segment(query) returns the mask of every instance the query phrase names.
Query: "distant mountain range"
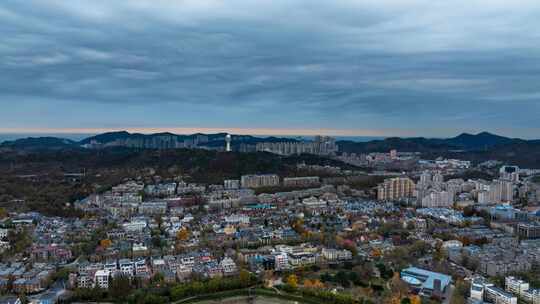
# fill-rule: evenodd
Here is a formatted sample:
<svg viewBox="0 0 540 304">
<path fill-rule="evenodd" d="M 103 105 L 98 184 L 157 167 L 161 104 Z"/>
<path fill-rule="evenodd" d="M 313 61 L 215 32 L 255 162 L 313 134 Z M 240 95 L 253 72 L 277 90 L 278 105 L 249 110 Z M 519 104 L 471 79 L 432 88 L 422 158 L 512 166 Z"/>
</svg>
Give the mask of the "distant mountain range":
<svg viewBox="0 0 540 304">
<path fill-rule="evenodd" d="M 199 146 L 210 147 L 224 146 L 226 133 L 181 135 L 168 133 L 143 134 L 120 131 L 100 134 L 77 141 L 54 137 L 32 137 L 2 142 L 0 148 L 21 150 L 62 149 L 79 149 L 93 145 L 100 145 L 104 147 L 118 145 L 129 145 L 130 147 L 145 148 L 149 147 L 156 148 L 156 142 L 169 144 L 159 148 L 178 148 L 185 147 L 190 148 Z M 411 152 L 433 152 L 440 151 L 469 152 L 488 151 L 496 147 L 508 149 L 513 146 L 517 148 L 527 147 L 540 149 L 540 140 L 527 140 L 516 138 L 510 138 L 485 132 L 475 134 L 464 133 L 455 137 L 443 139 L 416 137 L 410 138 L 390 137 L 385 139 L 362 142 L 358 142 L 343 140 L 337 142 L 342 152 L 355 153 L 386 152 L 392 149 Z M 242 144 L 252 145 L 261 142 L 271 142 L 298 141 L 290 138 L 270 137 L 258 137 L 247 135 L 232 135 L 232 141 L 235 146 Z M 185 146 L 180 146 L 173 143 L 185 143 Z"/>
<path fill-rule="evenodd" d="M 27 150 L 53 149 L 58 149 L 71 148 L 78 147 L 78 142 L 71 140 L 62 138 L 54 137 L 30 137 L 9 141 L 5 141 L 0 144 L 0 148 L 7 148 Z"/>
<path fill-rule="evenodd" d="M 340 151 L 360 153 L 367 152 L 386 152 L 391 149 L 395 149 L 399 151 L 417 152 L 450 151 L 472 152 L 485 151 L 490 150 L 496 147 L 506 147 L 514 145 L 527 145 L 540 146 L 540 140 L 527 140 L 516 138 L 510 138 L 497 135 L 486 132 L 475 134 L 463 133 L 455 137 L 443 139 L 426 138 L 422 137 L 406 138 L 392 137 L 381 140 L 377 140 L 361 143 L 349 141 L 339 141 Z"/>
<path fill-rule="evenodd" d="M 45 149 L 49 150 L 62 149 L 81 149 L 91 147 L 109 147 L 118 146 L 138 148 L 178 148 L 215 147 L 223 147 L 225 139 L 226 133 L 205 134 L 199 133 L 188 135 L 180 135 L 166 132 L 150 134 L 132 133 L 125 131 L 118 131 L 116 132 L 108 132 L 85 138 L 79 141 L 55 137 L 30 137 L 7 141 L 0 143 L 0 148 L 6 148 L 18 150 L 41 150 Z M 297 141 L 297 139 L 273 137 L 257 137 L 249 135 L 232 135 L 233 145 L 237 146 L 241 144 L 255 144 L 259 142 L 268 142 Z"/>
</svg>

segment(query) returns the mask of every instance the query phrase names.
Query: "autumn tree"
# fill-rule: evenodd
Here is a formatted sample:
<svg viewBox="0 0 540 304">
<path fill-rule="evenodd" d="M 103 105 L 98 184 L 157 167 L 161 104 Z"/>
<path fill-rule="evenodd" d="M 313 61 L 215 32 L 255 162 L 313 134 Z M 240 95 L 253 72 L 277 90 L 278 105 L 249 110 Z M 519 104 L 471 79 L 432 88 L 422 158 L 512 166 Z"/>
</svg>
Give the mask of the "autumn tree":
<svg viewBox="0 0 540 304">
<path fill-rule="evenodd" d="M 100 246 L 106 249 L 107 248 L 111 246 L 112 245 L 112 241 L 109 239 L 102 239 L 100 242 Z"/>
<path fill-rule="evenodd" d="M 411 304 L 421 304 L 422 302 L 420 296 L 416 295 L 414 295 L 410 297 Z"/>
<path fill-rule="evenodd" d="M 300 235 L 305 235 L 307 232 L 304 226 L 304 222 L 303 219 L 299 218 L 298 218 L 291 222 L 291 227 L 294 231 Z"/>
<path fill-rule="evenodd" d="M 390 282 L 391 298 L 391 303 L 400 303 L 401 299 L 407 295 L 409 289 L 407 284 L 400 278 L 399 273 L 395 272 Z"/>
<path fill-rule="evenodd" d="M 298 279 L 296 275 L 294 274 L 292 274 L 288 276 L 286 280 L 287 286 L 288 284 L 291 288 L 296 289 L 298 286 Z"/>
<path fill-rule="evenodd" d="M 303 287 L 307 288 L 320 289 L 324 288 L 324 284 L 320 281 L 316 279 L 312 280 L 306 279 L 303 283 Z"/>
<path fill-rule="evenodd" d="M 180 241 L 185 241 L 189 239 L 190 234 L 188 229 L 184 227 L 185 228 L 180 229 L 176 234 L 176 239 Z"/>
</svg>

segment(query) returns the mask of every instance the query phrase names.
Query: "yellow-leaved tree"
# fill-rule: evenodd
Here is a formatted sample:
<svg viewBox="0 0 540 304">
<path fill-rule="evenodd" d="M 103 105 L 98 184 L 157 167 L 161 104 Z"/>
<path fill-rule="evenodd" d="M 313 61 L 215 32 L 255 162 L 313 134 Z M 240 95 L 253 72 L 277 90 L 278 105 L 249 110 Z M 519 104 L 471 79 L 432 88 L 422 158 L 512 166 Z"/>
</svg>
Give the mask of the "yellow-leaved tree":
<svg viewBox="0 0 540 304">
<path fill-rule="evenodd" d="M 188 229 L 184 227 L 177 232 L 176 236 L 177 240 L 184 241 L 188 240 L 190 235 L 189 231 Z"/>
<path fill-rule="evenodd" d="M 298 286 L 298 279 L 296 275 L 292 274 L 288 276 L 286 281 L 288 285 L 292 287 L 293 288 L 297 288 Z"/>
</svg>

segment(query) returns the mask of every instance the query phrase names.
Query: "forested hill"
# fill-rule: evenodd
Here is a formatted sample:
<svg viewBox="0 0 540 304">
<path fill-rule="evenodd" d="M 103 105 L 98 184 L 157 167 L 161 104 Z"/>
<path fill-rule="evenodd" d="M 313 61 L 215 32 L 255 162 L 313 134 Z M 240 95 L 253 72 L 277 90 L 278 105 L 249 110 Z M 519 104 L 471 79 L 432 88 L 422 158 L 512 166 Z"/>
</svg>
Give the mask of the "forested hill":
<svg viewBox="0 0 540 304">
<path fill-rule="evenodd" d="M 464 133 L 452 138 L 433 138 L 415 137 L 409 138 L 391 137 L 380 140 L 374 140 L 365 142 L 341 141 L 337 142 L 340 152 L 355 153 L 387 152 L 393 149 L 403 152 L 420 152 L 425 157 L 437 156 L 450 157 L 472 160 L 476 162 L 492 159 L 506 161 L 527 167 L 540 168 L 540 140 L 527 140 L 516 138 L 511 138 L 497 135 L 486 132 L 475 134 Z M 70 150 L 83 150 L 82 146 L 97 142 L 105 147 L 117 141 L 147 143 L 160 140 L 182 142 L 191 142 L 190 147 L 199 147 L 208 148 L 224 146 L 226 133 L 181 135 L 168 133 L 143 134 L 120 131 L 105 133 L 86 138 L 80 141 L 51 137 L 25 138 L 12 141 L 6 141 L 0 144 L 0 150 L 17 151 Z M 273 142 L 294 141 L 298 139 L 278 137 L 259 137 L 247 135 L 232 135 L 233 147 L 237 150 L 242 144 L 253 145 L 259 142 Z M 139 145 L 138 148 L 143 148 L 147 145 Z"/>
<path fill-rule="evenodd" d="M 5 151 L 0 154 L 0 207 L 23 208 L 55 215 L 76 215 L 74 208 L 65 208 L 65 203 L 70 203 L 119 183 L 128 178 L 141 178 L 159 176 L 164 179 L 172 179 L 180 176 L 189 182 L 220 184 L 226 179 L 237 179 L 243 174 L 275 173 L 283 177 L 310 174 L 297 168 L 297 163 L 337 166 L 347 169 L 356 169 L 339 161 L 312 155 L 304 155 L 285 157 L 264 152 L 250 153 L 225 153 L 212 150 L 194 149 L 142 150 L 116 147 L 97 150 L 90 149 L 26 151 Z M 25 204 L 14 204 L 9 202 L 23 200 Z"/>
<path fill-rule="evenodd" d="M 523 145 L 540 146 L 540 140 L 526 140 L 515 138 L 510 138 L 497 135 L 486 132 L 482 132 L 474 135 L 466 133 L 461 134 L 455 137 L 442 139 L 418 137 L 408 138 L 391 137 L 381 140 L 377 140 L 366 142 L 339 141 L 340 151 L 357 153 L 370 152 L 386 152 L 394 148 L 399 151 L 416 152 L 447 151 L 484 151 L 499 147 L 512 145 L 521 146 Z"/>
<path fill-rule="evenodd" d="M 395 137 L 367 142 L 340 141 L 338 144 L 341 152 L 354 153 L 387 152 L 393 149 L 403 152 L 420 152 L 425 159 L 433 159 L 439 157 L 453 158 L 473 161 L 475 163 L 482 162 L 488 160 L 497 160 L 527 168 L 540 168 L 540 140 L 526 140 L 515 138 L 509 138 L 485 132 L 474 135 L 465 133 L 455 137 L 446 139 L 412 138 L 399 138 Z"/>
<path fill-rule="evenodd" d="M 8 141 L 0 142 L 0 148 L 24 150 L 48 150 L 71 149 L 81 149 L 85 146 L 91 144 L 99 144 L 105 147 L 121 143 L 129 143 L 133 146 L 146 147 L 158 142 L 189 142 L 190 146 L 219 147 L 224 146 L 225 140 L 227 133 L 219 133 L 207 134 L 199 133 L 188 135 L 181 135 L 170 133 L 156 133 L 152 134 L 132 133 L 125 131 L 118 131 L 114 132 L 108 132 L 85 138 L 79 141 L 75 141 L 67 139 L 54 137 L 31 137 Z M 253 145 L 259 142 L 293 142 L 298 139 L 283 137 L 259 137 L 248 135 L 232 135 L 232 143 L 236 146 L 243 144 Z"/>
</svg>

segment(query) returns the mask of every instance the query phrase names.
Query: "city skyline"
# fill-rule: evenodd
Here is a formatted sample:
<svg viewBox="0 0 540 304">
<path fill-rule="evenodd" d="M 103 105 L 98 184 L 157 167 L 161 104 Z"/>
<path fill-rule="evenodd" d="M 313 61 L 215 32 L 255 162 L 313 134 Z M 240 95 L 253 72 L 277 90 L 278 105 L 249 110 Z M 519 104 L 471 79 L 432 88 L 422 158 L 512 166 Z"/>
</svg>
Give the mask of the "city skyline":
<svg viewBox="0 0 540 304">
<path fill-rule="evenodd" d="M 473 303 L 540 304 L 540 31 L 540 0 L 331 0 L 4 0 L 0 2 L 0 268 L 0 303 L 266 304 Z"/>
<path fill-rule="evenodd" d="M 1 133 L 82 133 L 86 130 L 141 130 L 145 132 L 185 130 L 242 130 L 244 134 L 306 135 L 451 137 L 463 132 L 474 133 L 485 131 L 511 137 L 535 138 L 540 130 L 537 119 L 540 109 L 538 46 L 536 32 L 528 30 L 539 23 L 540 4 L 534 0 L 512 3 L 485 0 L 449 2 L 384 0 L 380 1 L 343 1 L 313 5 L 305 1 L 262 1 L 255 4 L 248 1 L 185 1 L 181 3 L 164 1 L 24 1 L 7 1 L 0 4 L 0 33 L 5 38 L 0 45 L 0 77 Z"/>
<path fill-rule="evenodd" d="M 0 142 L 3 140 L 12 140 L 30 137 L 57 137 L 78 140 L 100 134 L 119 132 L 127 132 L 133 134 L 142 134 L 149 135 L 163 133 L 169 133 L 177 135 L 209 134 L 226 133 L 233 135 L 248 135 L 258 137 L 304 137 L 327 136 L 335 137 L 341 140 L 365 141 L 396 137 L 402 138 L 448 139 L 464 134 L 477 135 L 484 133 L 510 138 L 528 140 L 538 140 L 539 136 L 508 136 L 503 133 L 481 130 L 474 130 L 470 131 L 466 130 L 456 133 L 459 130 L 445 130 L 447 135 L 433 136 L 426 136 L 401 130 L 347 130 L 325 129 L 269 129 L 227 128 L 125 128 L 113 129 L 99 128 L 65 129 L 60 128 L 54 129 L 49 129 L 45 128 L 37 129 L 0 128 Z"/>
</svg>

